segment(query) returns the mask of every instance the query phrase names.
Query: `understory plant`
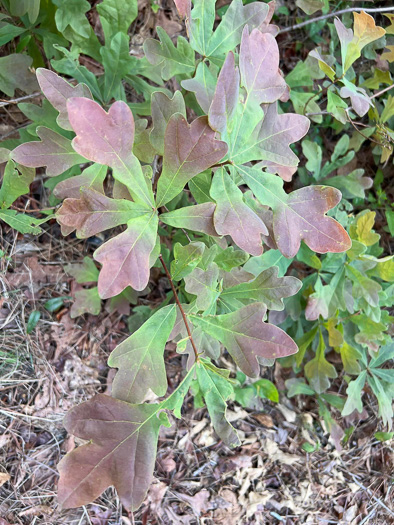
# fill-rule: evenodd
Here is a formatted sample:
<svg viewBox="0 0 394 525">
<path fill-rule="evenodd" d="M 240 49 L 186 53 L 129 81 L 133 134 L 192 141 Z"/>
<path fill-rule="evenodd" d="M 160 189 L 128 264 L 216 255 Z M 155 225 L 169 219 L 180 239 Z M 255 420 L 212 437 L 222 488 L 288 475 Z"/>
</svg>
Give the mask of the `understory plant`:
<svg viewBox="0 0 394 525">
<path fill-rule="evenodd" d="M 349 136 L 330 158 L 336 167 L 322 166 L 313 141 L 302 143 L 312 184 L 288 192 L 283 183 L 292 181 L 299 162 L 294 145 L 308 133 L 310 122 L 290 88 L 279 68 L 279 49 L 275 38 L 278 28 L 271 23 L 275 3 L 233 1 L 216 27 L 214 2 L 177 1 L 178 12 L 185 20 L 188 38 L 178 37 L 176 46 L 162 28 L 156 29 L 160 40 L 146 39 L 143 58 L 130 57 L 127 30 L 122 25 L 121 10 L 104 9 L 109 0 L 98 5 L 107 44 L 100 47 L 85 25 L 67 18 L 74 39 L 71 51 L 55 46 L 65 57 L 53 60 L 54 69 L 79 81 L 75 86 L 49 69 L 37 68 L 37 80 L 46 99 L 41 121 L 34 119 L 29 138 L 10 152 L 5 147 L 0 152 L 7 164 L 0 195 L 0 218 L 19 231 L 35 234 L 40 221 L 9 209 L 16 198 L 27 192 L 34 168 L 45 167 L 55 203 L 62 202 L 55 215 L 63 234 L 85 239 L 105 232 L 105 241 L 82 264 L 67 268 L 80 285 L 90 284 L 77 291 L 73 315 L 99 312 L 101 299 L 109 300 L 109 308 L 122 308 L 125 302 L 135 304 L 148 289 L 152 267 L 159 267 L 168 281 L 166 296 L 161 305 L 143 314 L 148 318 L 111 353 L 107 364 L 117 370 L 110 395 L 99 394 L 67 413 L 64 426 L 70 433 L 88 442 L 66 455 L 59 464 L 59 502 L 67 509 L 92 502 L 110 485 L 115 487 L 124 506 L 135 511 L 143 501 L 153 473 L 160 425 L 170 426 L 170 415 L 180 418 L 183 401 L 190 388 L 197 401 L 206 405 L 216 434 L 231 448 L 241 444 L 236 430 L 226 418 L 227 400 L 245 398 L 245 385 L 258 395 L 278 401 L 278 394 L 271 383 L 260 378 L 260 365 L 272 365 L 277 358 L 295 374 L 287 383 L 289 394 L 317 395 L 321 413 L 330 429 L 334 424 L 324 403 L 332 403 L 345 416 L 362 409 L 361 393 L 367 381 L 378 400 L 383 422 L 390 424 L 392 372 L 382 367 L 393 355 L 387 331 L 391 319 L 387 311 L 392 293 L 392 257 L 380 258 L 379 237 L 372 231 L 375 213 L 368 210 L 354 215 L 351 202 L 341 197 L 362 196 L 371 183 L 359 173 L 328 178 L 347 154 Z M 360 94 L 346 75 L 369 37 L 369 43 L 382 36 L 382 28 L 366 39 L 362 23 L 355 31 L 337 26 L 342 46 L 342 69 L 334 72 L 332 61 L 315 52 L 311 69 L 328 74 L 331 82 L 326 91 L 340 116 L 352 115 L 350 107 L 343 112 L 343 99 L 349 97 L 357 113 Z M 340 354 L 348 378 L 347 399 L 342 404 L 325 393 L 337 371 L 325 358 L 329 347 Z M 181 382 L 169 395 L 164 356 L 167 341 L 174 341 L 186 367 Z M 92 38 L 91 52 L 104 62 L 105 75 L 98 79 L 78 62 L 78 44 Z M 302 282 L 292 275 L 285 275 L 293 260 L 309 268 Z M 143 102 L 128 104 L 124 81 L 145 97 Z M 234 380 L 231 369 L 219 368 L 223 351 L 230 355 L 239 374 Z M 298 99 L 307 107 L 314 94 L 299 91 Z M 370 29 L 371 17 L 363 12 L 361 21 Z M 298 113 L 287 111 L 291 101 Z M 308 383 L 298 376 L 303 368 Z M 166 81 L 178 88 L 171 92 Z"/>
</svg>

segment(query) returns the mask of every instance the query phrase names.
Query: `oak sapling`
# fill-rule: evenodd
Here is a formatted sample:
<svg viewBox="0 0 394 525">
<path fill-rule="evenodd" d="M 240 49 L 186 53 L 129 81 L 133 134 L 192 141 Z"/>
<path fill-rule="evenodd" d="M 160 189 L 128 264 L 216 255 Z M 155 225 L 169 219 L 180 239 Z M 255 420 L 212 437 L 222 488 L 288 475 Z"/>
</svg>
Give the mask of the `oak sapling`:
<svg viewBox="0 0 394 525">
<path fill-rule="evenodd" d="M 242 264 L 256 260 L 268 248 L 290 259 L 299 252 L 302 240 L 314 253 L 345 252 L 352 244 L 343 226 L 325 214 L 338 205 L 342 194 L 334 187 L 315 185 L 287 193 L 283 186 L 296 172 L 299 160 L 291 146 L 307 134 L 310 120 L 301 114 L 283 113 L 279 102 L 288 100 L 289 89 L 279 68 L 279 52 L 271 24 L 272 6 L 259 2 L 243 5 L 242 0 L 233 0 L 215 31 L 215 1 L 189 3 L 185 0 L 176 2 L 179 12 L 186 20 L 188 39 L 179 37 L 176 47 L 162 29 L 157 29 L 160 41 L 149 39 L 144 43 L 145 56 L 135 78 L 140 81 L 144 73 L 167 80 L 174 77 L 181 89 L 171 94 L 164 87 L 150 92 L 144 112 L 120 99 L 104 110 L 84 84 L 73 86 L 48 69 L 38 69 L 37 76 L 44 95 L 59 112 L 57 124 L 68 133 L 62 134 L 43 127 L 38 132 L 39 140 L 20 145 L 12 153 L 13 160 L 28 167 L 47 166 L 47 175 L 55 176 L 76 165 L 91 163 L 81 173 L 59 183 L 54 193 L 64 201 L 55 215 L 65 236 L 75 231 L 80 239 L 123 225 L 123 232 L 115 234 L 93 253 L 100 269 L 95 290 L 103 300 L 122 294 L 129 287 L 141 293 L 148 285 L 152 266 L 160 266 L 169 280 L 169 298 L 153 310 L 149 319 L 111 353 L 108 364 L 117 369 L 111 396 L 100 394 L 68 412 L 64 425 L 69 432 L 90 442 L 75 449 L 60 462 L 59 501 L 66 509 L 93 502 L 107 487 L 114 485 L 124 506 L 133 511 L 142 504 L 153 472 L 160 425 L 169 425 L 168 410 L 180 418 L 182 403 L 192 383 L 204 399 L 217 435 L 231 447 L 240 444 L 238 434 L 226 418 L 226 402 L 234 393 L 229 371 L 215 366 L 225 348 L 243 373 L 253 378 L 260 376 L 260 363 L 297 353 L 297 345 L 284 330 L 266 321 L 267 310 L 283 311 L 283 299 L 296 295 L 302 284 L 296 277 L 279 275 L 277 265 L 251 274 Z M 177 341 L 179 351 L 189 356 L 182 381 L 168 397 L 164 354 L 167 341 Z M 106 195 L 103 184 L 105 177 L 113 177 L 113 195 Z M 153 403 L 144 402 L 150 389 L 159 399 Z M 151 126 L 140 117 L 147 116 L 146 107 L 150 108 Z M 104 81 L 105 93 L 112 93 Z M 168 257 L 168 241 L 173 249 Z"/>
</svg>

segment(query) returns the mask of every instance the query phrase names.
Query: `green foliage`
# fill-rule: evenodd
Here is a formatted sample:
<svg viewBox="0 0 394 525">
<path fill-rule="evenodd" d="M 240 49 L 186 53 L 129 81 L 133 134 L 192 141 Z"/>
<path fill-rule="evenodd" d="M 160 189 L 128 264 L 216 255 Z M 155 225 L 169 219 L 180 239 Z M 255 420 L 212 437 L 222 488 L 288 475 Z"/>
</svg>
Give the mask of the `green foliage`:
<svg viewBox="0 0 394 525">
<path fill-rule="evenodd" d="M 55 216 L 63 234 L 85 239 L 107 231 L 106 241 L 89 257 L 64 269 L 76 280 L 70 315 L 99 314 L 104 299 L 106 310 L 126 314 L 150 288 L 153 267 L 167 279 L 165 299 L 153 308 L 139 304 L 129 319 L 130 336 L 113 350 L 107 364 L 117 369 L 111 396 L 99 395 L 70 411 L 64 423 L 68 431 L 89 442 L 68 454 L 60 464 L 59 498 L 64 508 L 86 505 L 113 484 L 123 504 L 133 511 L 142 503 L 152 475 L 160 425 L 169 426 L 168 411 L 180 418 L 183 401 L 191 390 L 197 406 L 205 404 L 218 437 L 228 446 L 239 446 L 239 435 L 227 418 L 228 401 L 255 408 L 256 403 L 278 403 L 281 396 L 315 396 L 320 417 L 338 449 L 347 438 L 346 418 L 362 413 L 369 399 L 376 399 L 381 423 L 391 431 L 394 375 L 391 367 L 394 353 L 390 332 L 394 285 L 394 258 L 386 252 L 384 233 L 394 234 L 394 214 L 384 175 L 385 166 L 392 166 L 394 97 L 378 91 L 392 82 L 392 46 L 369 14 L 355 12 L 352 30 L 338 19 L 328 25 L 332 38 L 322 38 L 324 22 L 309 28 L 310 54 L 285 77 L 281 74 L 272 3 L 232 1 L 215 27 L 215 1 L 177 1 L 178 12 L 185 19 L 187 39 L 180 35 L 175 44 L 160 26 L 156 38 L 144 41 L 142 58 L 130 55 L 129 29 L 138 14 L 137 0 L 104 0 L 96 6 L 104 38 L 97 38 L 87 16 L 92 6 L 85 0 L 41 2 L 2 1 L 6 14 L 0 21 L 0 44 L 16 43 L 11 54 L 0 58 L 0 89 L 11 98 L 17 88 L 28 94 L 40 87 L 46 99 L 41 106 L 23 103 L 18 107 L 31 122 L 0 149 L 0 162 L 5 165 L 0 192 L 0 220 L 23 234 L 41 234 L 40 224 Z M 55 203 L 61 203 L 55 214 L 40 220 L 19 212 L 14 203 L 28 193 L 37 168 L 50 179 L 45 182 Z M 165 364 L 166 342 L 175 343 L 186 368 L 181 384 L 169 396 Z M 277 360 L 289 370 L 285 393 L 261 375 L 261 365 L 270 366 Z M 330 9 L 327 0 L 298 0 L 295 5 L 307 14 Z M 43 305 L 52 314 L 69 303 L 69 296 L 51 299 Z M 233 359 L 237 377 L 220 367 L 224 350 Z M 25 329 L 31 334 L 39 321 L 39 311 L 32 312 Z M 95 76 L 81 54 L 97 62 L 103 74 Z M 367 65 L 388 42 L 387 51 L 371 69 Z M 129 102 L 127 84 L 137 92 L 139 102 Z M 372 160 L 368 167 L 358 162 L 366 150 Z M 321 446 L 304 442 L 303 450 L 310 454 Z M 392 432 L 377 432 L 376 439 L 387 440 Z M 339 379 L 346 382 L 346 392 L 338 393 Z M 68 80 L 42 66 L 48 63 Z M 340 423 L 333 417 L 332 409 L 343 415 Z M 153 394 L 158 398 L 154 404 L 145 401 Z M 388 226 L 377 224 L 384 217 Z M 180 87 L 173 93 L 166 87 Z"/>
</svg>

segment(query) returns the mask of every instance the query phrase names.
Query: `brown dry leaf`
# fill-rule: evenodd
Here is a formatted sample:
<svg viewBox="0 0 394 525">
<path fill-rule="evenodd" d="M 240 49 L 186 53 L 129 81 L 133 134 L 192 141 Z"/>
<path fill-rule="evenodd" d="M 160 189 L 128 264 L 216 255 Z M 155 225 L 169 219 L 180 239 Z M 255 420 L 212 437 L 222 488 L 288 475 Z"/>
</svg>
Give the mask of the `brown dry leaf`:
<svg viewBox="0 0 394 525">
<path fill-rule="evenodd" d="M 257 414 L 253 415 L 254 419 L 256 419 L 259 423 L 268 428 L 271 428 L 275 425 L 271 416 L 267 414 L 261 413 L 262 414 Z"/>
<path fill-rule="evenodd" d="M 13 273 L 8 272 L 6 276 L 8 282 L 12 287 L 17 288 L 23 286 L 28 286 L 32 288 L 33 293 L 39 291 L 41 283 L 55 283 L 59 281 L 64 274 L 64 272 L 61 265 L 44 265 L 40 263 L 37 256 L 31 256 L 24 259 L 21 267 L 15 269 Z"/>
<path fill-rule="evenodd" d="M 150 505 L 152 512 L 157 512 L 161 508 L 162 502 L 168 487 L 164 482 L 157 481 L 157 482 L 152 484 L 149 489 L 148 496 L 148 500 L 150 501 Z"/>
<path fill-rule="evenodd" d="M 215 500 L 217 507 L 213 513 L 214 518 L 213 522 L 216 524 L 235 525 L 239 525 L 239 520 L 243 513 L 243 510 L 238 501 L 237 495 L 229 489 L 223 489 L 219 492 L 219 496 Z"/>
<path fill-rule="evenodd" d="M 301 458 L 295 455 L 286 453 L 279 449 L 278 444 L 271 439 L 267 438 L 263 443 L 264 451 L 268 454 L 270 461 L 278 461 L 283 464 L 291 465 L 297 462 L 301 461 Z"/>
<path fill-rule="evenodd" d="M 209 502 L 210 494 L 207 489 L 203 489 L 194 496 L 189 496 L 185 494 L 175 493 L 181 501 L 187 502 L 191 507 L 196 516 L 200 516 L 202 512 L 206 512 L 212 508 L 212 503 Z"/>
<path fill-rule="evenodd" d="M 54 510 L 50 507 L 46 505 L 38 505 L 33 507 L 32 507 L 23 511 L 18 514 L 18 516 L 22 517 L 23 516 L 31 516 L 48 515 L 52 514 Z"/>
<path fill-rule="evenodd" d="M 259 493 L 251 491 L 248 495 L 248 503 L 246 507 L 246 514 L 247 518 L 251 517 L 259 510 L 263 510 L 263 506 L 271 499 L 273 495 L 267 491 Z"/>
<path fill-rule="evenodd" d="M 0 472 L 0 487 L 8 481 L 10 480 L 10 475 L 7 473 Z"/>
</svg>

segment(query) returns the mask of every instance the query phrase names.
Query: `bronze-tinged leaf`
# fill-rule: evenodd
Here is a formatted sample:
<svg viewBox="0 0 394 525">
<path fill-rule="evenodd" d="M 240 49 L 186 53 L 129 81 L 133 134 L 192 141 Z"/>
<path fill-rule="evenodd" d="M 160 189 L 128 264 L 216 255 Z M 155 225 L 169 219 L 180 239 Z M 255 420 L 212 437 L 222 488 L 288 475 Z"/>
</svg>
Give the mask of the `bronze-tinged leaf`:
<svg viewBox="0 0 394 525">
<path fill-rule="evenodd" d="M 215 131 L 210 128 L 207 117 L 200 117 L 195 119 L 190 126 L 181 114 L 177 113 L 170 118 L 165 134 L 165 146 L 163 162 L 163 170 L 158 183 L 156 200 L 158 207 L 163 206 L 179 194 L 190 179 L 220 161 L 227 152 L 227 145 L 223 142 L 215 139 Z"/>
<path fill-rule="evenodd" d="M 60 476 L 58 488 L 58 498 L 62 508 L 75 508 L 93 502 L 107 487 L 114 486 L 123 505 L 131 511 L 137 510 L 143 501 L 151 481 L 154 467 L 159 429 L 162 424 L 169 426 L 167 416 L 163 413 L 157 416 L 161 406 L 156 404 L 133 405 L 103 394 L 99 394 L 69 411 L 63 423 L 70 434 L 90 442 L 78 447 L 64 457 L 58 465 Z"/>
<path fill-rule="evenodd" d="M 75 150 L 89 160 L 115 168 L 121 169 L 124 165 L 124 161 L 131 155 L 135 132 L 133 113 L 124 101 L 116 101 L 109 109 L 108 113 L 96 102 L 90 99 L 78 97 L 67 100 L 68 115 L 70 123 L 77 136 L 73 140 L 73 146 Z"/>
<path fill-rule="evenodd" d="M 239 95 L 239 82 L 240 84 L 239 70 L 235 66 L 235 60 L 233 52 L 229 52 L 219 75 L 214 96 L 210 106 L 208 116 L 210 126 L 215 130 L 222 133 L 226 130 L 228 122 L 233 114 L 237 104 Z"/>
<path fill-rule="evenodd" d="M 211 236 L 219 236 L 218 232 L 215 230 L 213 218 L 216 204 L 212 202 L 207 202 L 205 203 L 181 208 L 160 215 L 160 220 L 166 224 L 174 227 L 183 228 L 193 231 L 204 233 Z"/>
<path fill-rule="evenodd" d="M 71 141 L 65 137 L 50 129 L 45 127 L 39 126 L 37 129 L 37 134 L 41 141 L 33 141 L 22 144 L 14 149 L 11 154 L 12 158 L 17 162 L 25 166 L 34 168 L 46 166 L 46 174 L 49 176 L 56 176 L 61 174 L 73 166 L 79 164 L 86 162 L 86 159 L 80 155 L 73 149 Z"/>
<path fill-rule="evenodd" d="M 152 93 L 151 100 L 151 109 L 153 125 L 149 138 L 152 145 L 160 155 L 164 155 L 164 138 L 167 125 L 171 117 L 176 113 L 181 113 L 186 119 L 186 111 L 184 99 L 180 91 L 176 91 L 171 100 L 165 93 L 157 92 Z"/>
<path fill-rule="evenodd" d="M 279 50 L 274 36 L 268 33 L 263 33 L 256 28 L 249 34 L 249 28 L 245 26 L 242 37 L 240 52 L 240 68 L 242 84 L 245 88 L 250 98 L 258 104 L 265 103 L 272 103 L 279 99 L 286 90 L 286 83 L 279 70 Z"/>
<path fill-rule="evenodd" d="M 133 202 L 122 199 L 112 199 L 92 189 L 82 188 L 79 199 L 71 198 L 66 199 L 56 215 L 57 221 L 62 225 L 62 234 L 68 234 L 75 230 L 77 238 L 88 238 L 98 233 L 117 226 L 121 224 L 126 224 L 130 219 L 150 213 L 145 207 Z"/>
<path fill-rule="evenodd" d="M 288 276 L 282 277 L 278 277 L 278 267 L 274 266 L 261 272 L 253 281 L 241 283 L 225 290 L 221 294 L 220 298 L 226 301 L 236 300 L 255 301 L 263 303 L 271 310 L 273 309 L 280 311 L 284 309 L 283 298 L 295 295 L 300 289 L 302 285 L 301 281 L 294 277 Z"/>
<path fill-rule="evenodd" d="M 267 105 L 263 106 L 265 114 L 264 118 L 256 128 L 251 138 L 243 145 L 238 148 L 232 156 L 232 160 L 237 164 L 242 164 L 254 160 L 261 160 L 259 166 L 266 167 L 268 172 L 277 173 L 287 181 L 289 177 L 289 168 L 293 174 L 299 162 L 298 158 L 293 152 L 290 147 L 291 144 L 299 140 L 307 133 L 310 123 L 308 118 L 304 116 L 291 113 L 278 114 L 277 103 Z"/>
<path fill-rule="evenodd" d="M 225 347 L 241 370 L 250 377 L 258 377 L 260 369 L 258 358 L 277 358 L 295 354 L 298 350 L 296 343 L 281 329 L 271 324 L 262 322 L 267 310 L 264 304 L 254 303 L 228 314 L 202 317 L 194 314 L 189 314 L 194 325 L 199 326 L 202 330 L 221 342 Z"/>
<path fill-rule="evenodd" d="M 94 258 L 103 265 L 99 276 L 98 287 L 100 298 L 105 299 L 117 295 L 128 286 L 138 291 L 145 289 L 149 281 L 150 267 L 150 256 L 156 244 L 157 236 L 158 218 L 156 212 L 151 213 L 130 220 L 126 231 L 107 241 L 94 252 Z"/>
<path fill-rule="evenodd" d="M 214 214 L 214 227 L 219 235 L 230 235 L 234 241 L 240 248 L 253 255 L 257 256 L 262 254 L 263 250 L 261 234 L 268 235 L 268 230 L 263 222 L 244 202 L 242 193 L 224 168 L 219 168 L 214 175 L 210 192 L 211 196 L 216 202 L 216 206 Z"/>
<path fill-rule="evenodd" d="M 135 129 L 133 115 L 127 104 L 122 101 L 117 101 L 112 105 L 107 113 L 99 104 L 92 100 L 80 97 L 75 97 L 67 100 L 68 115 L 70 123 L 77 136 L 73 139 L 72 144 L 75 150 L 90 160 L 113 168 L 114 177 L 127 186 L 135 200 L 145 203 L 148 207 L 152 208 L 154 203 L 153 194 L 146 178 L 137 159 L 132 153 Z"/>
<path fill-rule="evenodd" d="M 67 198 L 73 198 L 78 199 L 80 196 L 80 192 L 81 188 L 88 188 L 100 193 L 104 194 L 103 183 L 107 175 L 108 167 L 104 165 L 97 164 L 93 164 L 82 172 L 82 174 L 68 178 L 58 183 L 53 190 L 54 196 L 60 200 Z"/>
<path fill-rule="evenodd" d="M 327 217 L 325 213 L 337 205 L 341 199 L 341 192 L 335 188 L 324 186 L 313 186 L 305 187 L 288 194 L 283 189 L 283 182 L 277 177 L 254 168 L 243 166 L 236 166 L 239 173 L 258 199 L 261 204 L 270 206 L 273 211 L 273 227 L 275 240 L 278 248 L 285 257 L 291 258 L 296 255 L 300 247 L 301 239 L 305 242 L 310 249 L 319 253 L 331 252 L 336 253 L 347 251 L 351 246 L 351 240 L 343 227 L 331 217 Z"/>
<path fill-rule="evenodd" d="M 38 82 L 42 91 L 47 99 L 59 113 L 57 120 L 58 125 L 64 129 L 69 130 L 73 129 L 68 119 L 67 108 L 67 100 L 73 97 L 83 97 L 92 99 L 92 95 L 88 86 L 84 84 L 80 84 L 73 86 L 54 72 L 44 68 L 38 68 L 36 72 Z"/>
</svg>

